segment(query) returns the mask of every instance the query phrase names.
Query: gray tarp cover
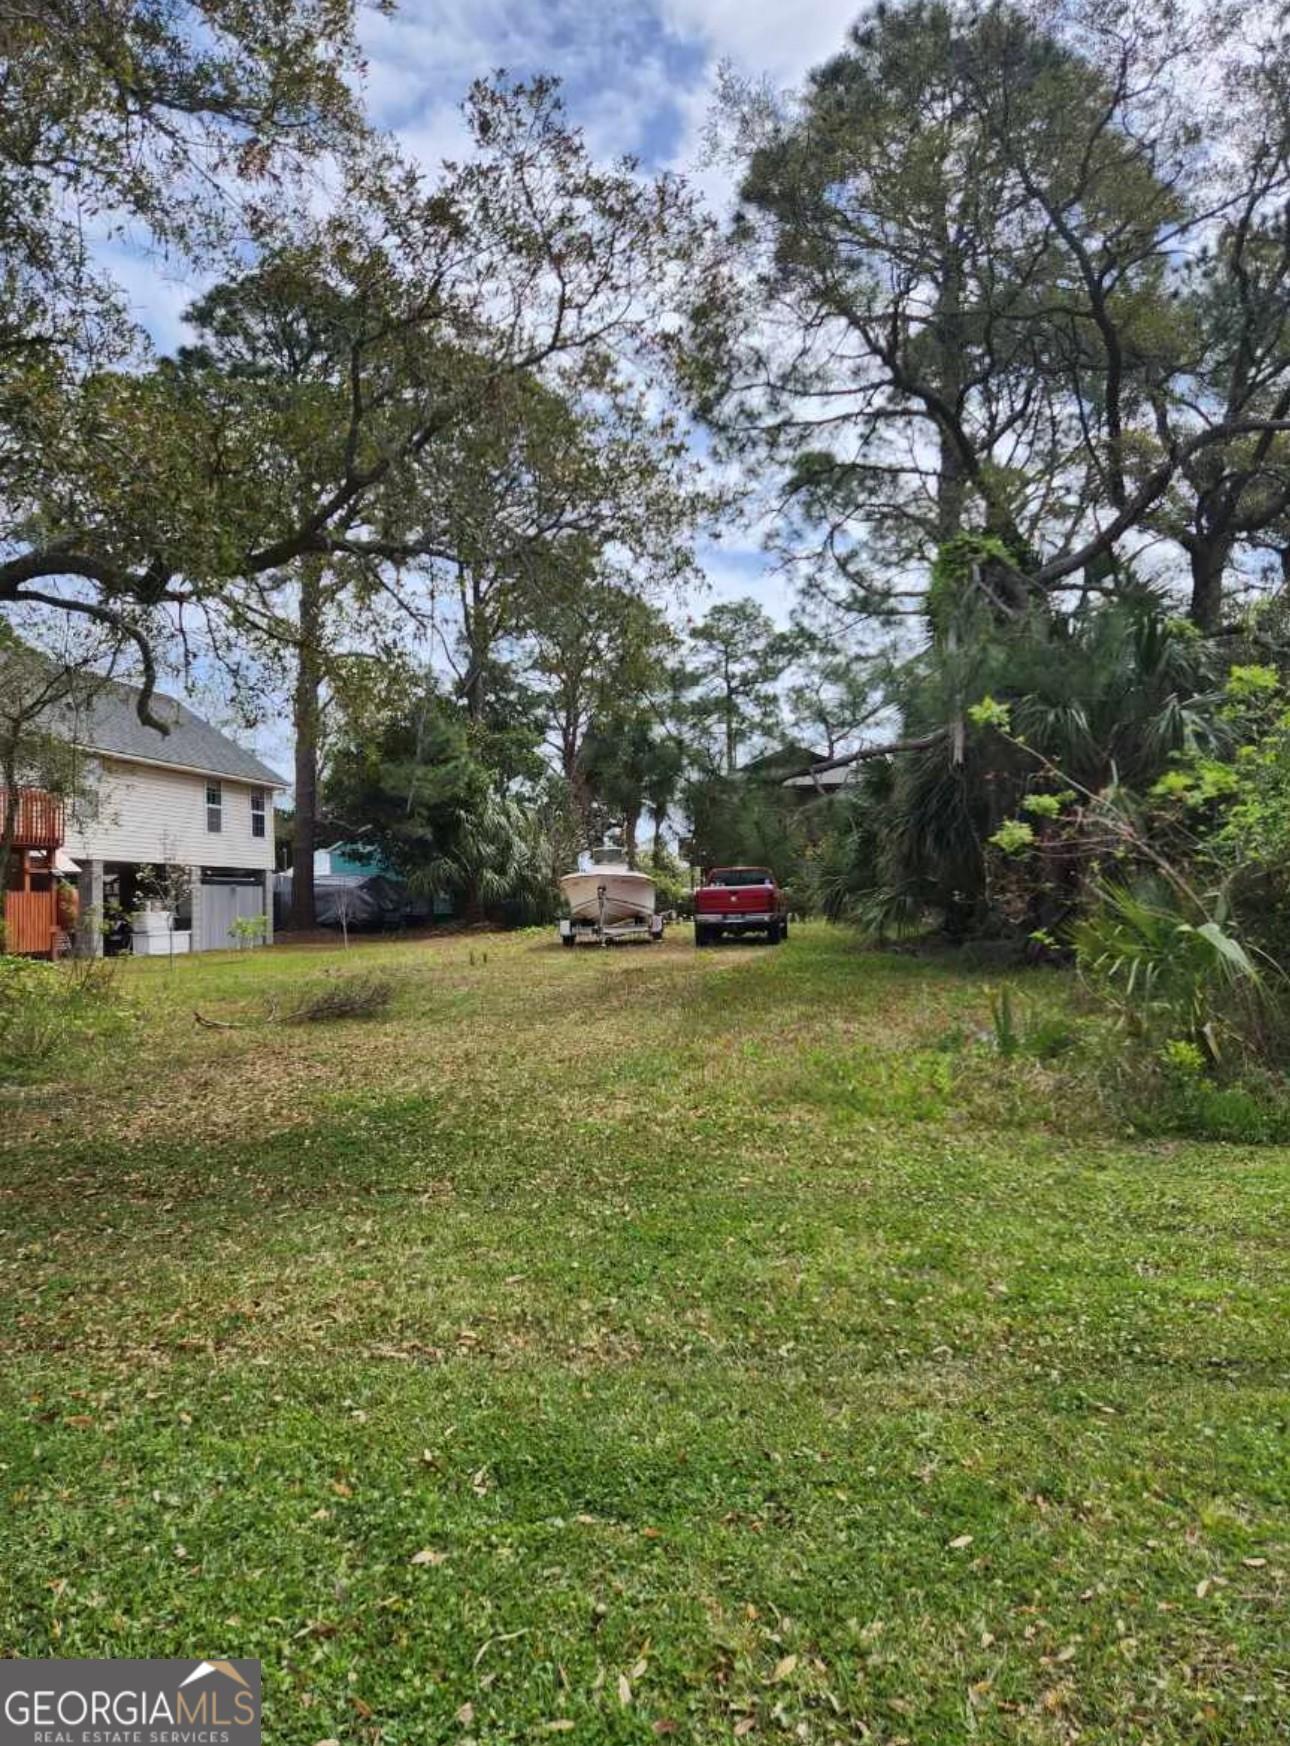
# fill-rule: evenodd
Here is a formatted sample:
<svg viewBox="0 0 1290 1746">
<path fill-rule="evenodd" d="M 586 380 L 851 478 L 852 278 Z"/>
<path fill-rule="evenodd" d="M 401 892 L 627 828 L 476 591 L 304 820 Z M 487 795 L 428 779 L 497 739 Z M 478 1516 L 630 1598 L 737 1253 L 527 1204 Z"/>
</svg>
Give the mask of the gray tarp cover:
<svg viewBox="0 0 1290 1746">
<path fill-rule="evenodd" d="M 402 883 L 380 874 L 367 875 L 319 875 L 315 877 L 315 902 L 317 925 L 340 928 L 343 918 L 349 927 L 368 928 L 395 925 L 427 916 L 430 909 L 429 901 L 414 897 Z M 278 874 L 275 878 L 275 894 L 281 909 L 289 909 L 292 889 L 291 874 Z"/>
</svg>

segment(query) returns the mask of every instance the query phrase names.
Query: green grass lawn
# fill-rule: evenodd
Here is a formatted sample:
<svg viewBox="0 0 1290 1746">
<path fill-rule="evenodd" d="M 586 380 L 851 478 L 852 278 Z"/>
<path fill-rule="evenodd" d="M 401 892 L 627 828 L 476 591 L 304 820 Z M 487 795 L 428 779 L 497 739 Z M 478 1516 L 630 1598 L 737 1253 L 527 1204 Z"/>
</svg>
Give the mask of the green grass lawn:
<svg viewBox="0 0 1290 1746">
<path fill-rule="evenodd" d="M 400 974 L 390 1016 L 327 1026 L 206 1030 L 192 1016 L 253 1020 L 266 997 L 337 966 L 341 952 L 299 951 L 131 966 L 127 984 L 141 1011 L 134 1041 L 0 1101 L 0 1654 L 39 1656 L 258 1656 L 264 1664 L 266 1742 L 598 1741 L 1283 1742 L 1290 1726 L 1287 1152 L 1122 1141 L 1034 1066 L 1000 1068 L 974 1036 L 989 1022 L 984 978 L 963 965 L 863 953 L 845 934 L 811 926 L 785 946 L 563 953 L 548 934 L 355 948 L 347 961 Z"/>
</svg>

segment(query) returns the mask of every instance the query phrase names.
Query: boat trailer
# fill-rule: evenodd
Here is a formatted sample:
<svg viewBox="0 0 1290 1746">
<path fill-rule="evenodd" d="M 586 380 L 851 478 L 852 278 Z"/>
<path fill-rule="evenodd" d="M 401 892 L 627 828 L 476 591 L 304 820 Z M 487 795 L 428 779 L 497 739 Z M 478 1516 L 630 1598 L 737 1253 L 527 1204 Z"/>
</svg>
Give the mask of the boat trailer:
<svg viewBox="0 0 1290 1746">
<path fill-rule="evenodd" d="M 642 909 L 630 916 L 610 921 L 607 916 L 607 889 L 602 884 L 597 890 L 598 914 L 593 917 L 564 917 L 558 923 L 558 933 L 563 947 L 572 948 L 581 943 L 607 947 L 612 944 L 635 941 L 653 943 L 663 939 L 664 917 L 656 912 Z M 617 901 L 621 908 L 623 901 L 620 897 Z"/>
</svg>

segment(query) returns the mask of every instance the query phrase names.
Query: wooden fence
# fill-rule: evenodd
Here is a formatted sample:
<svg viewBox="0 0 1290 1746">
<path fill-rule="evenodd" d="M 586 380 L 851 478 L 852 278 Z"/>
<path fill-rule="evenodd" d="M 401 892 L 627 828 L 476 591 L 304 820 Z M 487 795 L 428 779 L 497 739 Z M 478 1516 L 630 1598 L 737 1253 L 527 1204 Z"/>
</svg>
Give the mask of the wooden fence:
<svg viewBox="0 0 1290 1746">
<path fill-rule="evenodd" d="M 52 891 L 40 892 L 9 891 L 5 895 L 4 912 L 5 950 L 14 954 L 50 954 L 55 941 L 58 925 L 56 893 Z"/>
</svg>

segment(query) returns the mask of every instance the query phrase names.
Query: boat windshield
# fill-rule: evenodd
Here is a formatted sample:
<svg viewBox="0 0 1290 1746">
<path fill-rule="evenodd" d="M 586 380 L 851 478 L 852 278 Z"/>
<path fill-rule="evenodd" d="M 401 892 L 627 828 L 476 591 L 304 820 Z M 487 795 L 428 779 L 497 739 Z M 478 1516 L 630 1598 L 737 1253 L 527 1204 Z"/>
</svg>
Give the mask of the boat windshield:
<svg viewBox="0 0 1290 1746">
<path fill-rule="evenodd" d="M 593 866 L 615 866 L 622 867 L 626 865 L 626 856 L 623 849 L 612 846 L 603 846 L 591 849 L 590 857 Z"/>
<path fill-rule="evenodd" d="M 744 887 L 774 884 L 773 877 L 768 870 L 756 868 L 717 868 L 712 871 L 707 882 L 712 886 L 721 887 Z"/>
</svg>

